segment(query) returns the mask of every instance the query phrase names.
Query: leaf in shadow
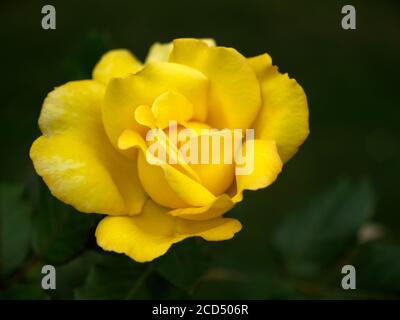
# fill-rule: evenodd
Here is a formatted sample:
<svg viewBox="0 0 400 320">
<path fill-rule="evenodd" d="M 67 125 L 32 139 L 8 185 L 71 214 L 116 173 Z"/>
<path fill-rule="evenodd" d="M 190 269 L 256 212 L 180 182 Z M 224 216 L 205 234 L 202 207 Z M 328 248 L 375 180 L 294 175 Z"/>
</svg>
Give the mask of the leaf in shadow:
<svg viewBox="0 0 400 320">
<path fill-rule="evenodd" d="M 375 197 L 370 183 L 365 180 L 358 182 L 351 182 L 347 180 L 340 180 L 325 192 L 313 199 L 309 205 L 302 210 L 291 215 L 280 225 L 274 238 L 274 245 L 287 271 L 292 275 L 304 277 L 311 277 L 319 275 L 323 270 L 331 264 L 354 242 L 358 230 L 373 214 L 375 203 Z"/>
<path fill-rule="evenodd" d="M 0 275 L 7 275 L 17 268 L 25 259 L 30 249 L 31 229 L 31 215 L 32 211 L 30 206 L 23 198 L 23 187 L 18 184 L 9 184 L 2 183 L 0 186 Z"/>
<path fill-rule="evenodd" d="M 270 270 L 263 272 L 258 271 L 251 273 L 221 268 L 210 270 L 206 277 L 199 283 L 194 292 L 194 298 L 201 299 L 278 299 L 282 298 L 286 299 L 291 298 L 293 299 L 302 297 L 301 293 L 298 292 L 288 280 L 275 273 Z"/>
<path fill-rule="evenodd" d="M 46 189 L 44 196 L 36 213 L 34 218 L 33 241 L 33 246 L 35 253 L 48 263 L 57 264 L 69 259 L 84 249 L 89 239 L 93 237 L 94 227 L 99 219 L 99 215 L 81 213 L 76 211 L 71 207 L 62 203 L 58 200 L 50 195 Z"/>
<path fill-rule="evenodd" d="M 400 295 L 400 245 L 381 241 L 367 243 L 360 251 L 354 262 L 354 265 L 356 269 L 357 289 L 382 292 L 389 294 L 393 294 Z"/>
<path fill-rule="evenodd" d="M 188 239 L 175 245 L 173 249 L 163 256 L 157 259 L 154 263 L 154 267 L 161 276 L 177 287 L 186 291 L 186 292 L 190 292 L 196 283 L 204 274 L 209 266 L 210 258 L 205 247 L 202 246 L 202 241 L 199 239 Z"/>
<path fill-rule="evenodd" d="M 1 295 L 3 299 L 22 299 L 27 300 L 50 299 L 50 294 L 49 296 L 50 291 L 43 290 L 41 286 L 42 275 L 41 272 L 42 264 L 41 266 L 40 261 L 35 259 L 36 260 L 27 260 L 17 272 L 12 274 L 13 275 L 6 280 L 4 290 Z"/>
<path fill-rule="evenodd" d="M 69 299 L 73 298 L 73 291 L 77 288 L 83 285 L 87 277 L 89 272 L 93 266 L 102 261 L 103 257 L 100 253 L 93 251 L 85 251 L 83 254 L 72 260 L 63 265 L 56 267 L 57 275 L 57 290 L 54 291 L 53 296 L 58 299 Z"/>
<path fill-rule="evenodd" d="M 1 299 L 8 300 L 43 300 L 48 298 L 45 292 L 41 287 L 41 286 L 35 283 L 16 283 L 11 285 L 0 294 Z"/>
<path fill-rule="evenodd" d="M 74 295 L 76 299 L 145 299 L 151 297 L 146 287 L 146 280 L 152 271 L 150 264 L 140 264 L 123 255 L 113 254 L 103 254 L 101 260 L 91 267 L 84 284 L 76 290 Z"/>
</svg>

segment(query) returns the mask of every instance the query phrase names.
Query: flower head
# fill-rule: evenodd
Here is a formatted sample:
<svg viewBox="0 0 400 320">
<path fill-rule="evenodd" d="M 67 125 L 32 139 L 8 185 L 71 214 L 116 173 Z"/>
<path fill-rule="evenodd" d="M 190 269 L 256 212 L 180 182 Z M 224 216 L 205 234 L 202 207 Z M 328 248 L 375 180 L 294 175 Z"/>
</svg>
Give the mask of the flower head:
<svg viewBox="0 0 400 320">
<path fill-rule="evenodd" d="M 172 244 L 195 235 L 210 241 L 231 239 L 242 227 L 236 219 L 222 217 L 237 203 L 243 200 L 243 190 L 255 190 L 266 187 L 276 179 L 284 163 L 292 157 L 308 135 L 308 110 L 306 97 L 299 83 L 278 71 L 267 54 L 247 59 L 233 48 L 219 47 L 209 40 L 177 39 L 173 43 L 153 45 L 143 65 L 128 50 L 113 50 L 105 54 L 94 68 L 92 80 L 68 82 L 50 92 L 44 102 L 39 122 L 42 135 L 33 143 L 30 154 L 37 172 L 44 180 L 55 197 L 83 212 L 108 215 L 99 223 L 96 232 L 97 242 L 103 249 L 123 253 L 140 262 L 149 261 L 165 253 Z"/>
</svg>

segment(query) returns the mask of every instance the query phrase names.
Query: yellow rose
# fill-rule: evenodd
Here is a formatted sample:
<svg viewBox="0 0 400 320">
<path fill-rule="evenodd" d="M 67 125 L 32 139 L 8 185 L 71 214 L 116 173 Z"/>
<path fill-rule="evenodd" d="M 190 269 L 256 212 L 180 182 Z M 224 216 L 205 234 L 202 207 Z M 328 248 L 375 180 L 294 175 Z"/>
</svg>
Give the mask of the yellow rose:
<svg viewBox="0 0 400 320">
<path fill-rule="evenodd" d="M 92 80 L 68 82 L 50 92 L 44 102 L 39 120 L 42 135 L 33 143 L 30 154 L 37 172 L 42 177 L 55 197 L 83 212 L 107 214 L 96 229 L 96 241 L 103 249 L 125 254 L 139 262 L 149 261 L 163 254 L 175 243 L 192 236 L 199 236 L 210 241 L 228 240 L 241 229 L 241 223 L 235 219 L 222 216 L 242 199 L 244 190 L 256 190 L 270 185 L 281 171 L 282 165 L 292 157 L 308 135 L 308 110 L 306 97 L 300 85 L 286 74 L 279 73 L 268 54 L 247 59 L 234 49 L 215 46 L 212 40 L 178 39 L 169 44 L 156 44 L 152 46 L 145 63 L 141 64 L 128 50 L 112 50 L 104 55 L 94 69 Z M 185 162 L 153 164 L 149 162 L 145 154 L 149 144 L 146 138 L 149 130 L 158 128 L 166 133 L 166 145 L 178 148 L 167 132 L 170 121 L 176 121 L 181 129 L 188 128 L 197 134 L 203 128 L 228 129 L 254 129 L 254 140 L 243 140 L 243 155 L 252 146 L 253 166 L 250 174 L 236 175 L 239 163 L 193 164 Z"/>
</svg>

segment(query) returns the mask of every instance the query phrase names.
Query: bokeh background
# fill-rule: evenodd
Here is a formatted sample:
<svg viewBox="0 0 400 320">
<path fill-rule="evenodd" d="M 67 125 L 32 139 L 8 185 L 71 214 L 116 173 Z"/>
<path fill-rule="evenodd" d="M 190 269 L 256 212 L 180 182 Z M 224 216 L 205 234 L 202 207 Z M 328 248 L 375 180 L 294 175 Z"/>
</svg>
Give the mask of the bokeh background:
<svg viewBox="0 0 400 320">
<path fill-rule="evenodd" d="M 1 75 L 0 139 L 1 143 L 0 174 L 0 298 L 5 299 L 67 299 L 72 298 L 101 299 L 170 298 L 321 299 L 400 298 L 400 219 L 399 204 L 400 152 L 399 138 L 400 3 L 394 0 L 356 1 L 223 0 L 179 1 L 15 1 L 3 0 L 0 5 Z M 81 214 L 53 198 L 33 169 L 29 156 L 30 145 L 39 134 L 37 122 L 43 99 L 54 87 L 71 80 L 89 78 L 93 67 L 103 53 L 110 48 L 128 48 L 143 60 L 152 42 L 166 42 L 179 37 L 212 37 L 221 45 L 234 47 L 247 57 L 268 52 L 282 72 L 287 72 L 303 86 L 309 101 L 311 134 L 297 155 L 288 163 L 277 181 L 268 189 L 246 193 L 244 201 L 228 214 L 242 220 L 243 229 L 232 241 L 209 244 L 196 238 L 173 246 L 169 253 L 149 264 L 137 264 L 124 256 L 102 252 L 95 244 L 94 232 L 99 216 Z M 55 264 L 57 272 L 57 290 L 43 291 L 40 285 L 43 264 Z M 41 30 L 41 9 L 44 4 L 53 4 L 57 11 L 57 30 Z M 341 7 L 346 4 L 354 4 L 357 14 L 357 30 L 341 30 Z M 341 268 L 347 264 L 355 265 L 357 275 L 357 290 L 343 290 Z"/>
</svg>

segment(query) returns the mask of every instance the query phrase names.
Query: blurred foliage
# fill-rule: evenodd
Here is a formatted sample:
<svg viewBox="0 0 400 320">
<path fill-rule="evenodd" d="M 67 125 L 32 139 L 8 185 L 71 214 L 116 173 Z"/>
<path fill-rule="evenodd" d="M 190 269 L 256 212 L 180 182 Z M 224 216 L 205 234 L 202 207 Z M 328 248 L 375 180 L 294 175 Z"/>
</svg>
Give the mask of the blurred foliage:
<svg viewBox="0 0 400 320">
<path fill-rule="evenodd" d="M 46 259 L 49 263 L 61 263 L 72 257 L 78 252 L 84 249 L 88 241 L 88 236 L 89 232 L 93 232 L 97 221 L 100 217 L 93 215 L 77 214 L 72 208 L 58 201 L 56 201 L 45 191 L 46 195 L 37 209 L 33 221 L 33 249 L 36 255 Z"/>
<path fill-rule="evenodd" d="M 190 239 L 173 246 L 167 254 L 150 263 L 138 264 L 126 256 L 102 251 L 94 244 L 94 227 L 98 216 L 82 214 L 60 203 L 44 187 L 38 203 L 29 205 L 29 191 L 16 184 L 1 184 L 1 220 L 2 254 L 1 299 L 157 299 L 190 298 L 232 299 L 363 298 L 394 298 L 400 296 L 400 243 L 389 237 L 371 234 L 361 235 L 362 229 L 371 225 L 375 206 L 375 196 L 369 180 L 354 181 L 343 178 L 310 200 L 305 207 L 288 215 L 278 223 L 270 243 L 265 244 L 274 259 L 253 270 L 238 256 L 236 268 L 229 267 L 229 253 L 224 266 L 224 252 L 212 252 L 213 244 L 197 239 Z M 41 290 L 41 267 L 46 264 L 56 265 L 57 290 Z M 357 289 L 345 291 L 341 287 L 341 267 L 347 264 L 354 265 L 356 269 Z M 14 222 L 18 224 L 18 230 L 24 230 L 23 234 L 12 232 Z M 35 215 L 31 214 L 30 208 L 34 209 Z"/>
<path fill-rule="evenodd" d="M 31 209 L 28 203 L 20 199 L 23 190 L 22 186 L 2 184 L 0 186 L 0 274 L 4 275 L 8 274 L 21 264 L 28 252 L 30 243 L 31 229 Z M 18 231 L 14 230 L 17 225 L 18 227 Z"/>
<path fill-rule="evenodd" d="M 364 288 L 367 290 L 373 290 L 376 292 L 387 292 L 400 297 L 400 247 L 399 243 L 389 243 L 381 241 L 378 242 L 368 244 L 357 258 L 355 265 L 360 271 L 358 274 L 358 283 L 360 288 Z"/>
<path fill-rule="evenodd" d="M 75 290 L 74 298 L 81 299 L 142 299 L 149 298 L 149 293 L 147 289 L 144 285 L 147 276 L 150 271 L 149 267 L 135 263 L 123 256 L 115 255 L 103 255 L 100 260 L 89 269 L 85 282 L 82 286 Z"/>
<path fill-rule="evenodd" d="M 372 216 L 375 205 L 374 194 L 369 183 L 364 181 L 352 186 L 348 180 L 342 180 L 320 196 L 314 198 L 308 206 L 301 212 L 297 212 L 286 219 L 278 230 L 275 239 L 275 244 L 288 272 L 303 277 L 314 276 L 320 274 L 339 257 L 356 239 L 357 231 Z"/>
<path fill-rule="evenodd" d="M 116 0 L 111 4 L 101 1 L 53 1 L 57 11 L 57 31 L 43 31 L 40 27 L 42 0 L 22 3 L 2 0 L 0 14 L 0 35 L 4 49 L 0 51 L 4 76 L 1 80 L 0 139 L 3 151 L 0 163 L 0 299 L 188 299 L 192 298 L 259 299 L 329 299 L 400 298 L 400 216 L 398 210 L 398 189 L 396 177 L 400 172 L 398 120 L 400 116 L 397 73 L 400 69 L 399 2 L 395 0 L 369 1 L 353 0 L 357 13 L 357 31 L 345 31 L 340 28 L 340 9 L 347 1 L 323 2 L 316 0 L 294 2 L 287 0 L 229 0 L 222 1 L 206 0 L 188 4 L 182 1 L 155 2 L 151 1 L 132 2 Z M 289 162 L 273 186 L 256 192 L 246 192 L 244 202 L 236 206 L 228 215 L 240 219 L 244 228 L 233 240 L 219 243 L 208 243 L 199 239 L 189 239 L 173 246 L 167 254 L 150 263 L 138 264 L 125 256 L 101 251 L 95 243 L 94 230 L 101 216 L 82 214 L 55 199 L 36 175 L 28 156 L 30 144 L 39 134 L 37 121 L 43 99 L 52 88 L 72 80 L 90 78 L 92 68 L 107 49 L 126 47 L 143 60 L 150 45 L 156 41 L 165 42 L 177 37 L 214 37 L 219 44 L 235 47 L 247 57 L 268 51 L 282 72 L 288 72 L 304 87 L 310 106 L 311 135 L 294 159 Z M 41 267 L 52 263 L 57 269 L 57 290 L 41 290 Z M 357 290 L 341 289 L 342 265 L 353 264 L 357 272 Z M 379 232 L 364 233 L 377 225 Z"/>
<path fill-rule="evenodd" d="M 157 272 L 172 284 L 190 294 L 197 282 L 204 274 L 210 264 L 210 257 L 206 247 L 202 247 L 203 242 L 196 239 L 189 239 L 174 247 L 171 253 L 161 257 L 154 262 L 154 267 Z"/>
</svg>

